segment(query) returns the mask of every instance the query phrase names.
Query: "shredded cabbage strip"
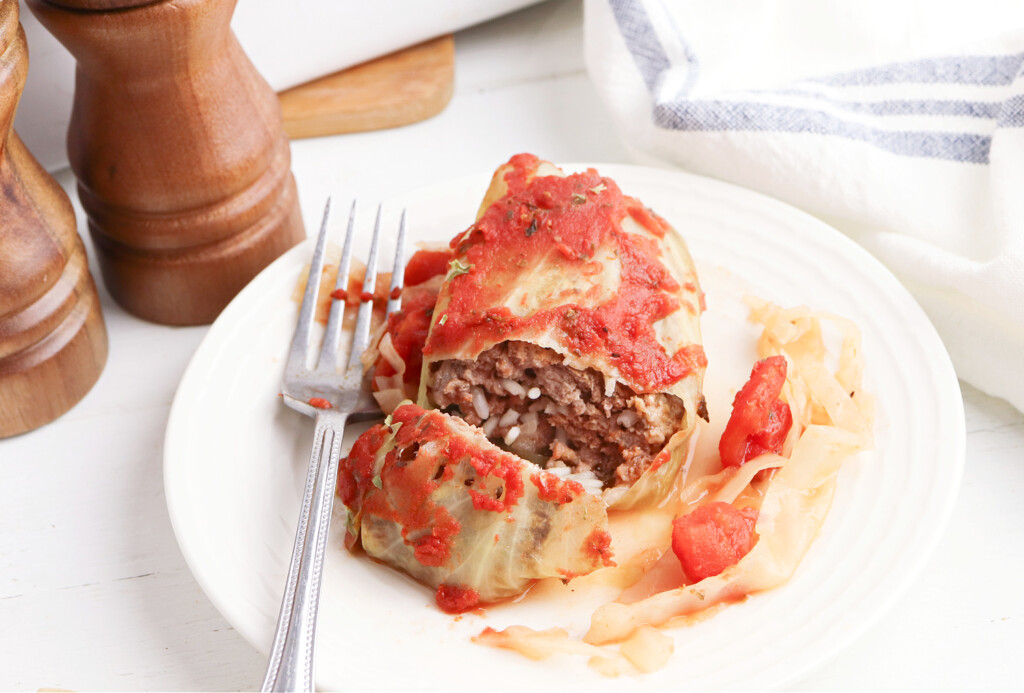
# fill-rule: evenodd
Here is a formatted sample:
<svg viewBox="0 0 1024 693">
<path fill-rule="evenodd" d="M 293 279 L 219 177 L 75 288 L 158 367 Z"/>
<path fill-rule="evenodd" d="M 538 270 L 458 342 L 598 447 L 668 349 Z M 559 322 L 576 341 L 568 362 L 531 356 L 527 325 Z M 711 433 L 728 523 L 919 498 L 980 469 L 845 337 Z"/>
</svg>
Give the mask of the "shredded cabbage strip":
<svg viewBox="0 0 1024 693">
<path fill-rule="evenodd" d="M 794 421 L 781 455 L 764 454 L 737 468 L 729 468 L 690 481 L 680 492 L 680 506 L 689 509 L 717 500 L 759 507 L 756 544 L 744 558 L 718 575 L 629 603 L 613 602 L 600 607 L 592 616 L 590 628 L 583 638 L 583 643 L 606 648 L 606 662 L 593 668 L 607 675 L 622 674 L 622 654 L 608 647 L 610 643 L 626 643 L 655 626 L 671 625 L 673 619 L 695 614 L 777 586 L 789 580 L 816 537 L 831 506 L 837 473 L 846 459 L 873 446 L 874 402 L 863 389 L 863 363 L 860 330 L 848 319 L 802 307 L 784 309 L 763 299 L 747 298 L 752 320 L 764 327 L 758 342 L 759 359 L 781 353 L 787 360 L 787 378 L 781 395 L 790 407 Z M 500 645 L 494 636 L 474 641 L 524 651 L 550 642 L 536 639 L 539 632 L 519 626 L 500 632 Z M 827 352 L 821 323 L 832 323 L 843 339 L 835 372 L 826 365 Z M 559 644 L 554 651 L 594 654 L 594 650 Z M 778 468 L 768 481 L 758 481 L 759 471 Z M 636 671 L 652 671 L 650 667 L 631 662 Z"/>
</svg>

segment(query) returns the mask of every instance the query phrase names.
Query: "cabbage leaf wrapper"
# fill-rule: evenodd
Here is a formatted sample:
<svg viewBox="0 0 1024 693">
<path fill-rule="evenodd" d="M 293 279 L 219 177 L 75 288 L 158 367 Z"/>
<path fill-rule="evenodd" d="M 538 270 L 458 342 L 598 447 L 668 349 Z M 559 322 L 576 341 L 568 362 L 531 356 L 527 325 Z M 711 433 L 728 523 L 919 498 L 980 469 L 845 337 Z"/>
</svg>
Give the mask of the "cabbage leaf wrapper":
<svg viewBox="0 0 1024 693">
<path fill-rule="evenodd" d="M 358 540 L 367 554 L 438 590 L 438 604 L 447 611 L 460 611 L 520 594 L 536 580 L 548 577 L 570 579 L 613 564 L 604 503 L 574 481 L 549 473 L 492 445 L 481 432 L 457 418 L 409 404 L 400 405 L 388 420 L 363 433 L 339 468 L 338 491 L 348 509 L 347 542 L 351 548 Z"/>
<path fill-rule="evenodd" d="M 650 505 L 664 498 L 677 475 L 697 417 L 707 418 L 701 386 L 707 362 L 702 346 L 700 323 L 703 299 L 694 265 L 682 237 L 663 219 L 593 169 L 571 175 L 532 155 L 521 153 L 497 169 L 473 225 L 450 243 L 454 256 L 441 286 L 424 349 L 418 404 L 458 414 L 515 453 L 538 464 L 591 472 L 604 490 L 606 503 L 615 510 Z"/>
</svg>

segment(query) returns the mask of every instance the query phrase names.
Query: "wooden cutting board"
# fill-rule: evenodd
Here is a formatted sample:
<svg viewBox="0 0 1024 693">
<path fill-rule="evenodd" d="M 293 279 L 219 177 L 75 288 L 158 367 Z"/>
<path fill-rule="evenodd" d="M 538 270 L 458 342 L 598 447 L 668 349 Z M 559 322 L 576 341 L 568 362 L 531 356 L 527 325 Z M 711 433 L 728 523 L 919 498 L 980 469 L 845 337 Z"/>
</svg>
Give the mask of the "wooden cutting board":
<svg viewBox="0 0 1024 693">
<path fill-rule="evenodd" d="M 292 139 L 391 128 L 424 120 L 442 111 L 452 97 L 454 82 L 454 38 L 449 34 L 315 80 L 279 93 L 286 133 Z"/>
</svg>

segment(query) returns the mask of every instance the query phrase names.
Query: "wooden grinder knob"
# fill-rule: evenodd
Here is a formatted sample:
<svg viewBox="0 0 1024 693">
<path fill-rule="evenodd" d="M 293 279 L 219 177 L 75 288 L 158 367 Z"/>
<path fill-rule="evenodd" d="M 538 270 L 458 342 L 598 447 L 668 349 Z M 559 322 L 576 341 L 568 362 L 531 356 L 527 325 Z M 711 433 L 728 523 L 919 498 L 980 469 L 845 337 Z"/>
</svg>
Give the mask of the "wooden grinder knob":
<svg viewBox="0 0 1024 693">
<path fill-rule="evenodd" d="M 37 162 L 11 128 L 27 73 L 28 57 L 24 33 L 19 24 L 18 2 L 0 2 L 0 147 L 0 360 L 0 438 L 29 431 L 60 416 L 88 392 L 100 375 L 107 357 L 107 336 L 94 283 L 89 272 L 83 244 L 77 234 L 74 211 L 66 194 Z"/>
<path fill-rule="evenodd" d="M 28 0 L 38 19 L 77 57 L 76 87 L 68 139 L 69 157 L 107 288 L 120 304 L 139 317 L 167 324 L 201 324 L 211 322 L 232 297 L 268 263 L 305 237 L 290 160 L 290 153 L 276 96 L 245 55 L 229 26 L 236 0 Z"/>
</svg>

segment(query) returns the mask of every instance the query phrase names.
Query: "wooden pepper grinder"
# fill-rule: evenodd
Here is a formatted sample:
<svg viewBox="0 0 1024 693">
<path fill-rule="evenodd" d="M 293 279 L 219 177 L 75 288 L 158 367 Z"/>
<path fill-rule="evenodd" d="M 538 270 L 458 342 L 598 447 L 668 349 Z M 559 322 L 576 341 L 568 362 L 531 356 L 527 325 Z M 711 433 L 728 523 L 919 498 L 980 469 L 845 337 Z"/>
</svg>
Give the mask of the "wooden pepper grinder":
<svg viewBox="0 0 1024 693">
<path fill-rule="evenodd" d="M 19 22 L 18 1 L 0 1 L 0 147 L 0 242 L 0 438 L 27 432 L 59 417 L 85 395 L 97 380 L 107 358 L 107 337 L 95 285 L 90 275 L 83 245 L 77 234 L 74 210 L 65 192 L 31 155 L 11 127 L 27 74 L 28 56 L 24 34 Z"/>
<path fill-rule="evenodd" d="M 27 0 L 33 13 L 77 58 L 76 86 L 68 139 L 69 157 L 107 288 L 126 310 L 151 321 L 181 325 L 210 323 L 237 292 L 268 263 L 305 237 L 294 179 L 290 170 L 290 152 L 276 96 L 248 59 L 228 26 L 237 0 Z"/>
</svg>

